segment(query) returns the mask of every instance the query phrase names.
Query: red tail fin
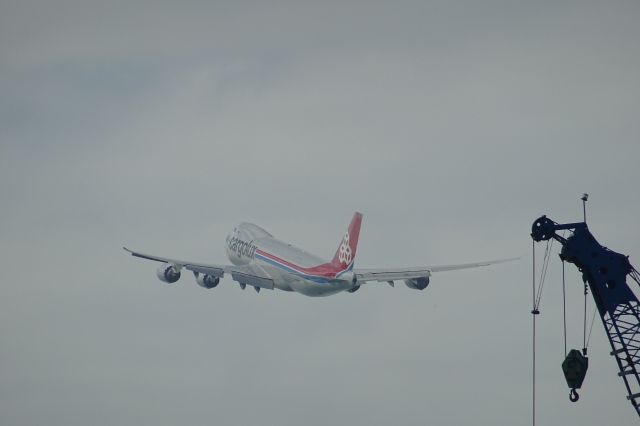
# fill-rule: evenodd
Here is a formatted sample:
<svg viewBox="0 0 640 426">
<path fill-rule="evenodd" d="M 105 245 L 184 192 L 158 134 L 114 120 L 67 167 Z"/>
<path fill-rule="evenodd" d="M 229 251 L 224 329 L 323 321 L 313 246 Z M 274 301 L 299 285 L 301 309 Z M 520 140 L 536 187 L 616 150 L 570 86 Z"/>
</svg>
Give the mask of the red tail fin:
<svg viewBox="0 0 640 426">
<path fill-rule="evenodd" d="M 355 212 L 347 231 L 342 240 L 331 262 L 331 265 L 341 270 L 345 269 L 350 266 L 355 258 L 360 230 L 362 219 L 362 214 L 358 212 Z"/>
</svg>

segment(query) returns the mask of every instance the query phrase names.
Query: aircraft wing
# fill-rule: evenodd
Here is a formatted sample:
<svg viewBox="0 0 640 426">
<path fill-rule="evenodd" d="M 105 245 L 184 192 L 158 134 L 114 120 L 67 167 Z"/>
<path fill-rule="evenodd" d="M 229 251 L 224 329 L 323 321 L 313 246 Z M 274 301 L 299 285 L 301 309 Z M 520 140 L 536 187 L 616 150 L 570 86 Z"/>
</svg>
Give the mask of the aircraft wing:
<svg viewBox="0 0 640 426">
<path fill-rule="evenodd" d="M 507 259 L 495 260 L 490 261 L 471 263 L 446 265 L 442 265 L 407 268 L 395 268 L 353 269 L 356 276 L 358 283 L 362 283 L 375 281 L 382 282 L 392 282 L 396 280 L 400 280 L 430 277 L 432 272 L 440 272 L 472 268 L 486 266 L 515 260 L 518 258 L 511 258 Z"/>
<path fill-rule="evenodd" d="M 233 280 L 240 284 L 249 285 L 260 288 L 264 288 L 274 290 L 274 285 L 273 280 L 259 267 L 227 265 L 210 264 L 173 259 L 159 256 L 146 254 L 123 247 L 125 251 L 129 252 L 132 256 L 164 263 L 168 263 L 180 269 L 184 268 L 198 274 L 204 274 L 219 278 L 223 277 L 225 273 L 230 274 Z"/>
</svg>

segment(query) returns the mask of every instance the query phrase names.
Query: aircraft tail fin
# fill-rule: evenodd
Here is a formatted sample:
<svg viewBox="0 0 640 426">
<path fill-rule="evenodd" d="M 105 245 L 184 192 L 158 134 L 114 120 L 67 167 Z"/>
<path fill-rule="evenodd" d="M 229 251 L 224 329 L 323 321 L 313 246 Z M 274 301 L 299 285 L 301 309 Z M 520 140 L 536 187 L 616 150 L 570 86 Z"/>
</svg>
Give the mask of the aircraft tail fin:
<svg viewBox="0 0 640 426">
<path fill-rule="evenodd" d="M 362 219 L 362 214 L 358 212 L 355 212 L 347 230 L 331 262 L 332 266 L 339 270 L 344 270 L 352 266 L 356 253 L 360 230 Z"/>
</svg>

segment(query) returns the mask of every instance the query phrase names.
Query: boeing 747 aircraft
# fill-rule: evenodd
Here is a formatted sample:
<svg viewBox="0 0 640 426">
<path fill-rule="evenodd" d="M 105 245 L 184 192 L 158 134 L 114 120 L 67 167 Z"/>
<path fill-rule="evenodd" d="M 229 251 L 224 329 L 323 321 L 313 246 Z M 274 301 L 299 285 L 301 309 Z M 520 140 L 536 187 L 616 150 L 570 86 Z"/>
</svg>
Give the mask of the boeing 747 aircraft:
<svg viewBox="0 0 640 426">
<path fill-rule="evenodd" d="M 142 253 L 123 248 L 136 257 L 161 262 L 156 274 L 160 280 L 167 283 L 174 283 L 180 279 L 182 268 L 193 272 L 197 284 L 208 289 L 215 288 L 226 273 L 244 289 L 247 285 L 252 286 L 258 292 L 263 288 L 273 290 L 294 291 L 307 296 L 328 296 L 344 291 L 352 293 L 368 282 L 386 282 L 393 286 L 396 280 L 402 280 L 409 288 L 423 290 L 429 285 L 431 273 L 485 266 L 506 261 L 511 259 L 466 264 L 405 268 L 355 269 L 354 263 L 363 214 L 356 212 L 332 260 L 328 262 L 303 250 L 279 240 L 259 226 L 249 223 L 242 223 L 236 226 L 226 239 L 226 253 L 232 265 L 207 264 L 173 259 Z"/>
</svg>

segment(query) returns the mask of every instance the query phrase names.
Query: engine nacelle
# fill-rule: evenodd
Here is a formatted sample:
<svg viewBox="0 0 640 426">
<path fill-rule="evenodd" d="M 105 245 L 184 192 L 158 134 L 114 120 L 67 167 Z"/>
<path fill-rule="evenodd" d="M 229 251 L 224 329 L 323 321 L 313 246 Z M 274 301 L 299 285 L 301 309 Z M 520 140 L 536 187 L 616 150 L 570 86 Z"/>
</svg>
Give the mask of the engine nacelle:
<svg viewBox="0 0 640 426">
<path fill-rule="evenodd" d="M 213 276 L 204 274 L 200 274 L 196 276 L 196 281 L 198 285 L 202 287 L 207 289 L 211 289 L 215 287 L 219 284 L 221 278 Z"/>
<path fill-rule="evenodd" d="M 360 289 L 360 285 L 357 285 L 347 290 L 350 293 L 354 293 L 358 290 Z"/>
<path fill-rule="evenodd" d="M 412 289 L 423 290 L 429 285 L 430 279 L 429 277 L 418 277 L 420 278 L 416 278 L 404 280 L 404 282 L 406 286 Z"/>
<path fill-rule="evenodd" d="M 162 263 L 158 268 L 156 272 L 158 278 L 162 281 L 166 283 L 174 283 L 179 280 L 181 274 L 180 270 L 173 265 L 168 263 Z"/>
</svg>

